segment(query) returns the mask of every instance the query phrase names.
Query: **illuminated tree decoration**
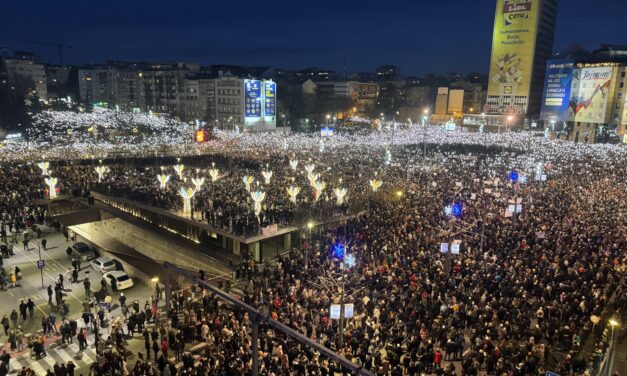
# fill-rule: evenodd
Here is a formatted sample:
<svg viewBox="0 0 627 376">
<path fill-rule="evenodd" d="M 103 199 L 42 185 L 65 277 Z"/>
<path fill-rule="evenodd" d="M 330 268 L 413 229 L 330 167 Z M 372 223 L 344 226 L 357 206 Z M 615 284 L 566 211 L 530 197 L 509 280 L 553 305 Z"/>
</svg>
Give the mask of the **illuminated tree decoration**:
<svg viewBox="0 0 627 376">
<path fill-rule="evenodd" d="M 255 214 L 259 219 L 259 215 L 261 211 L 261 203 L 265 200 L 266 194 L 265 192 L 259 191 L 253 191 L 255 192 L 251 192 L 251 197 L 254 202 L 254 210 Z"/>
<path fill-rule="evenodd" d="M 291 169 L 295 171 L 297 168 L 298 162 L 300 161 L 296 160 L 290 160 L 290 165 Z"/>
<path fill-rule="evenodd" d="M 183 201 L 183 212 L 186 213 L 191 213 L 191 200 L 194 195 L 195 195 L 196 191 L 192 188 L 191 187 L 186 190 L 185 188 L 181 187 L 179 190 L 179 195 L 182 197 Z"/>
<path fill-rule="evenodd" d="M 42 171 L 42 176 L 44 176 L 48 175 L 49 162 L 45 161 L 37 164 L 37 165 Z"/>
<path fill-rule="evenodd" d="M 181 179 L 183 178 L 182 174 L 184 169 L 184 165 L 182 164 L 176 164 L 178 165 L 174 165 L 174 168 L 177 173 L 179 177 L 179 179 Z"/>
<path fill-rule="evenodd" d="M 158 176 L 157 174 L 157 179 L 160 184 L 160 188 L 163 189 L 165 189 L 167 184 L 168 183 L 170 179 L 170 175 L 160 174 Z"/>
<path fill-rule="evenodd" d="M 315 201 L 317 201 L 322 194 L 323 191 L 326 187 L 326 183 L 321 181 L 316 181 L 314 185 L 314 188 L 316 192 L 315 197 Z"/>
<path fill-rule="evenodd" d="M 247 191 L 250 192 L 251 185 L 254 181 L 254 177 L 252 176 L 243 176 L 243 178 L 242 179 L 245 185 Z"/>
<path fill-rule="evenodd" d="M 356 260 L 354 255 L 350 254 L 345 254 L 344 261 L 345 266 L 349 268 L 353 268 L 356 264 Z"/>
<path fill-rule="evenodd" d="M 340 243 L 338 243 L 333 246 L 333 253 L 334 257 L 341 260 L 344 259 L 345 253 L 346 250 L 344 245 Z"/>
<path fill-rule="evenodd" d="M 313 164 L 309 164 L 305 166 L 305 169 L 309 175 L 312 174 L 315 168 L 315 165 Z"/>
<path fill-rule="evenodd" d="M 264 179 L 266 185 L 270 184 L 270 179 L 272 178 L 273 174 L 273 172 L 271 171 L 267 171 L 267 170 L 262 172 L 262 177 L 263 175 Z"/>
<path fill-rule="evenodd" d="M 201 187 L 205 182 L 205 178 L 204 177 L 200 178 L 194 178 L 194 177 L 191 179 L 193 184 L 195 185 L 195 189 L 196 191 L 200 191 Z"/>
<path fill-rule="evenodd" d="M 294 203 L 296 203 L 297 195 L 300 193 L 301 189 L 297 186 L 291 186 L 287 188 L 287 192 L 290 198 L 290 201 Z"/>
<path fill-rule="evenodd" d="M 336 188 L 334 189 L 334 193 L 336 196 L 338 205 L 342 205 L 344 202 L 345 198 L 347 194 L 347 189 L 345 188 Z"/>
<path fill-rule="evenodd" d="M 101 183 L 102 179 L 104 176 L 109 170 L 110 169 L 106 166 L 98 166 L 94 168 L 98 176 L 98 183 Z"/>
<path fill-rule="evenodd" d="M 372 189 L 373 192 L 377 192 L 378 189 L 382 186 L 383 182 L 379 180 L 375 179 L 371 179 L 373 180 L 370 180 L 370 185 Z"/>
<path fill-rule="evenodd" d="M 212 182 L 216 182 L 218 180 L 219 174 L 219 170 L 214 168 L 213 168 L 209 170 L 209 174 Z"/>
<path fill-rule="evenodd" d="M 444 209 L 445 214 L 448 216 L 452 216 L 456 218 L 460 218 L 462 216 L 463 212 L 463 204 L 460 202 L 456 202 L 451 205 L 446 206 Z"/>
<path fill-rule="evenodd" d="M 318 175 L 320 174 L 308 174 L 308 179 L 311 185 L 311 186 L 315 188 L 316 180 L 317 182 L 320 176 Z"/>
<path fill-rule="evenodd" d="M 58 181 L 57 178 L 53 177 L 49 177 L 51 178 L 45 178 L 45 181 L 49 188 L 49 198 L 56 198 L 57 196 L 56 189 L 56 185 Z"/>
</svg>

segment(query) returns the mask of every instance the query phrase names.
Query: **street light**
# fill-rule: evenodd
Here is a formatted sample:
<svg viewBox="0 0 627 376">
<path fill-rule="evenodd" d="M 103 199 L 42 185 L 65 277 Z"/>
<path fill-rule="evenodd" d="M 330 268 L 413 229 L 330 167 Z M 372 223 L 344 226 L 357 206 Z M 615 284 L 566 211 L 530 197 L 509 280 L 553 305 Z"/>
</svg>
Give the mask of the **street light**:
<svg viewBox="0 0 627 376">
<path fill-rule="evenodd" d="M 424 110 L 423 123 L 423 165 L 424 165 L 426 157 L 426 128 L 428 120 L 429 114 L 429 110 L 428 108 Z"/>
<path fill-rule="evenodd" d="M 608 320 L 611 328 L 610 337 L 610 346 L 608 359 L 606 368 L 607 370 L 605 375 L 610 376 L 612 371 L 616 349 L 616 345 L 615 330 L 620 324 L 616 318 L 613 317 Z"/>
</svg>

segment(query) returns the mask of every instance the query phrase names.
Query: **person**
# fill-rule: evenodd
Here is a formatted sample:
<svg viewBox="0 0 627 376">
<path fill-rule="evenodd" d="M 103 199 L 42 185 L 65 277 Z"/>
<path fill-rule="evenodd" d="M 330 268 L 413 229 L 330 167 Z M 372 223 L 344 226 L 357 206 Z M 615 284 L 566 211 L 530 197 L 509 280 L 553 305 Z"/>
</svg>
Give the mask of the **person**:
<svg viewBox="0 0 627 376">
<path fill-rule="evenodd" d="M 47 288 L 48 300 L 48 304 L 50 305 L 54 304 L 52 302 L 53 290 L 51 285 L 50 284 Z"/>
<path fill-rule="evenodd" d="M 10 315 L 10 319 L 12 323 L 12 327 L 17 327 L 18 314 L 16 310 L 14 309 L 13 309 Z"/>
<path fill-rule="evenodd" d="M 4 331 L 4 335 L 7 336 L 8 336 L 8 331 L 10 327 L 9 320 L 6 315 L 3 315 L 2 320 L 1 318 L 0 324 L 2 324 Z"/>
<path fill-rule="evenodd" d="M 30 299 L 32 298 L 28 298 L 26 305 L 27 308 L 29 313 L 29 317 L 32 318 L 34 314 L 35 303 Z"/>
<path fill-rule="evenodd" d="M 159 354 L 160 347 L 156 339 L 153 339 L 152 345 L 152 349 L 154 353 L 154 358 L 156 363 L 158 359 L 158 352 Z"/>
<path fill-rule="evenodd" d="M 90 285 L 91 285 L 89 280 L 86 276 L 83 282 L 85 292 L 85 296 L 88 297 L 90 297 L 91 293 L 90 289 Z"/>
<path fill-rule="evenodd" d="M 112 293 L 116 293 L 117 291 L 117 282 L 115 278 L 111 279 L 111 287 Z"/>
<path fill-rule="evenodd" d="M 72 283 L 78 283 L 78 270 L 75 268 L 73 268 L 72 271 Z"/>
<path fill-rule="evenodd" d="M 123 292 L 120 295 L 119 299 L 120 305 L 123 308 L 127 307 L 126 306 L 126 297 Z"/>
<path fill-rule="evenodd" d="M 46 245 L 47 247 L 47 238 L 46 240 L 45 238 L 41 240 L 41 245 L 42 245 L 44 250 L 47 250 Z"/>
</svg>

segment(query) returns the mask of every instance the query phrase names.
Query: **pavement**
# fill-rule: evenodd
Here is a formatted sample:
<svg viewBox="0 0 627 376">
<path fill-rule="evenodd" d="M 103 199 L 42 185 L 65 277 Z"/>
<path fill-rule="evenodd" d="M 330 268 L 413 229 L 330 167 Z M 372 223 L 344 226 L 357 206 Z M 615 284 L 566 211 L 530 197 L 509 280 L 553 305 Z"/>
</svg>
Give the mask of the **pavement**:
<svg viewBox="0 0 627 376">
<path fill-rule="evenodd" d="M 41 315 L 49 315 L 52 311 L 57 317 L 57 327 L 61 321 L 61 317 L 54 312 L 48 304 L 47 285 L 53 285 L 59 274 L 64 275 L 65 301 L 69 308 L 68 319 L 75 318 L 80 326 L 85 326 L 81 318 L 85 293 L 82 281 L 89 277 L 92 291 L 100 289 L 101 273 L 92 269 L 86 261 L 82 262 L 78 284 L 72 284 L 66 272 L 71 266 L 71 259 L 66 253 L 67 247 L 71 246 L 72 241 L 67 242 L 61 233 L 43 234 L 39 241 L 46 237 L 47 249 L 41 248 L 41 258 L 46 264 L 42 271 L 36 269 L 40 251 L 36 238 L 29 242 L 29 249 L 25 250 L 21 242 L 14 247 L 14 256 L 4 260 L 4 268 L 8 271 L 18 265 L 23 275 L 18 287 L 10 288 L 6 291 L 0 291 L 0 316 L 9 315 L 14 308 L 19 312 L 18 305 L 29 298 L 36 304 L 34 315 L 24 320 L 19 317 L 18 322 L 26 336 L 41 331 Z M 30 357 L 29 350 L 10 352 L 11 356 L 10 369 L 15 370 L 25 366 L 35 370 L 36 374 L 43 374 L 57 362 L 73 361 L 79 370 L 87 370 L 90 364 L 96 360 L 93 334 L 87 339 L 91 347 L 79 353 L 77 341 L 71 346 L 60 345 L 60 337 L 54 336 L 46 341 L 48 356 L 38 361 Z M 127 299 L 127 304 L 137 300 L 142 308 L 152 293 L 151 287 L 135 279 L 135 286 L 123 291 Z M 120 292 L 111 295 L 114 303 L 114 308 L 111 313 L 112 316 L 121 316 L 121 309 L 117 305 Z M 142 335 L 136 335 L 137 341 L 131 341 L 131 350 L 139 345 L 138 351 L 144 351 Z M 9 350 L 8 339 L 0 329 L 0 349 Z M 108 335 L 106 329 L 103 331 L 104 339 Z"/>
</svg>

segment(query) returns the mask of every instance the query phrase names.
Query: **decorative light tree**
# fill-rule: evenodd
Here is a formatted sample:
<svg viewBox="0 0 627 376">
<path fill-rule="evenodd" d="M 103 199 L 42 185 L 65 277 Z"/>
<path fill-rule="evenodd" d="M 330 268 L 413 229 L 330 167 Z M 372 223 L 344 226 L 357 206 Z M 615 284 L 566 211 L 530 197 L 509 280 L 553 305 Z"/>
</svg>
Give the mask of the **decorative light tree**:
<svg viewBox="0 0 627 376">
<path fill-rule="evenodd" d="M 183 208 L 183 212 L 186 213 L 191 213 L 191 200 L 194 195 L 195 195 L 196 191 L 196 190 L 192 189 L 191 187 L 186 190 L 185 188 L 181 187 L 179 191 L 179 195 L 182 197 L 184 206 Z"/>
<path fill-rule="evenodd" d="M 204 177 L 198 178 L 194 178 L 194 176 L 191 180 L 194 185 L 195 185 L 195 189 L 196 191 L 200 191 L 201 187 L 205 182 L 205 178 Z"/>
<path fill-rule="evenodd" d="M 315 187 L 316 182 L 319 178 L 319 174 L 308 174 L 308 178 L 310 183 L 312 187 Z"/>
<path fill-rule="evenodd" d="M 49 198 L 56 198 L 57 196 L 56 189 L 56 185 L 58 181 L 57 178 L 53 177 L 48 177 L 50 178 L 45 178 L 45 181 L 49 188 Z"/>
<path fill-rule="evenodd" d="M 335 194 L 337 199 L 337 203 L 338 205 L 342 205 L 344 202 L 345 198 L 347 194 L 347 189 L 345 188 L 335 188 L 334 191 Z"/>
<path fill-rule="evenodd" d="M 300 161 L 296 160 L 290 160 L 290 165 L 291 169 L 295 171 L 297 168 L 298 162 Z"/>
<path fill-rule="evenodd" d="M 49 162 L 45 161 L 37 164 L 37 165 L 42 171 L 42 176 L 44 176 L 48 175 Z"/>
<path fill-rule="evenodd" d="M 242 179 L 245 185 L 247 191 L 250 192 L 250 189 L 251 185 L 254 181 L 254 177 L 252 176 L 243 176 L 243 178 Z"/>
<path fill-rule="evenodd" d="M 314 188 L 316 192 L 315 199 L 315 201 L 319 201 L 318 200 L 322 194 L 323 191 L 326 187 L 326 183 L 321 181 L 316 181 L 314 185 Z"/>
<path fill-rule="evenodd" d="M 375 179 L 371 179 L 373 180 L 370 180 L 370 185 L 372 189 L 373 192 L 377 192 L 378 189 L 382 186 L 383 182 L 379 180 Z"/>
<path fill-rule="evenodd" d="M 270 184 L 270 181 L 273 175 L 273 171 L 270 171 L 266 170 L 262 172 L 262 177 L 263 175 L 264 179 L 266 185 Z"/>
<path fill-rule="evenodd" d="M 255 192 L 251 192 L 251 196 L 253 201 L 254 201 L 254 210 L 255 214 L 259 220 L 259 215 L 261 211 L 261 203 L 265 200 L 266 194 L 265 192 L 259 191 L 253 191 Z"/>
<path fill-rule="evenodd" d="M 315 168 L 315 165 L 313 164 L 309 164 L 305 166 L 305 169 L 309 175 L 312 174 Z"/>
<path fill-rule="evenodd" d="M 290 198 L 290 201 L 294 203 L 296 203 L 297 195 L 300 193 L 301 189 L 297 186 L 291 186 L 287 188 L 287 192 Z"/>
<path fill-rule="evenodd" d="M 211 178 L 211 181 L 214 182 L 218 180 L 219 174 L 219 170 L 214 168 L 213 168 L 209 170 L 209 174 Z"/>
<path fill-rule="evenodd" d="M 157 180 L 159 181 L 161 190 L 162 189 L 165 189 L 167 184 L 170 179 L 170 175 L 160 174 L 158 175 L 157 176 Z"/>
<path fill-rule="evenodd" d="M 103 177 L 109 170 L 110 169 L 106 166 L 98 166 L 94 168 L 98 176 L 98 183 L 101 183 Z"/>
<path fill-rule="evenodd" d="M 184 165 L 182 164 L 176 164 L 178 165 L 174 165 L 174 168 L 177 173 L 179 177 L 179 179 L 181 179 L 183 178 L 182 174 L 184 169 Z"/>
</svg>

